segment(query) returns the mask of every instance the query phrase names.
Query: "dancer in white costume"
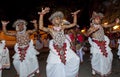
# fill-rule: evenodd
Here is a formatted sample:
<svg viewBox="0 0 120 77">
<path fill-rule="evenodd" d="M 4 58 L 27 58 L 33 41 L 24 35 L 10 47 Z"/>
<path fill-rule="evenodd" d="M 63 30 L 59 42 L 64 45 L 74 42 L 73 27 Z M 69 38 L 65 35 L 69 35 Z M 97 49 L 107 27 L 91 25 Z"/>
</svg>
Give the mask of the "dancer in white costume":
<svg viewBox="0 0 120 77">
<path fill-rule="evenodd" d="M 94 41 L 94 38 L 90 38 L 89 36 L 89 39 L 88 39 L 91 46 L 90 50 L 92 55 L 91 63 L 92 65 L 92 74 L 94 75 L 96 73 L 100 74 L 101 76 L 102 77 L 106 76 L 111 73 L 112 63 L 113 56 L 111 50 L 111 48 L 109 46 L 110 41 L 108 37 L 106 36 L 104 36 L 105 40 L 102 42 L 101 43 L 102 46 L 100 47 L 99 44 L 100 46 L 100 42 L 98 45 L 95 41 L 97 40 Z M 103 45 L 104 49 L 105 47 L 105 50 L 103 50 L 101 49 Z"/>
<path fill-rule="evenodd" d="M 32 77 L 36 72 L 37 77 L 40 77 L 39 70 L 38 62 L 36 54 L 37 55 L 38 53 L 35 49 L 33 45 L 33 41 L 29 39 L 30 34 L 34 33 L 37 29 L 37 27 L 36 20 L 33 20 L 34 26 L 35 28 L 32 30 L 30 30 L 26 31 L 26 27 L 27 23 L 25 20 L 19 19 L 18 20 L 14 22 L 13 26 L 16 27 L 16 32 L 11 32 L 13 33 L 7 32 L 6 27 L 9 22 L 10 21 L 2 21 L 3 29 L 3 30 L 6 35 L 15 36 L 16 38 L 17 43 L 16 43 L 14 48 L 16 53 L 14 54 L 13 59 L 14 59 L 13 62 L 15 68 L 19 77 Z"/>
<path fill-rule="evenodd" d="M 117 54 L 120 60 L 120 39 L 118 39 L 118 50 Z"/>
<path fill-rule="evenodd" d="M 0 77 L 2 77 L 2 70 L 5 69 L 9 69 L 10 68 L 10 64 L 9 51 L 7 47 L 4 45 L 6 45 L 5 40 L 1 40 L 3 41 L 0 41 Z"/>
<path fill-rule="evenodd" d="M 53 28 L 47 28 L 43 26 L 43 16 L 47 13 L 49 12 L 50 8 L 46 7 L 44 10 L 43 8 L 41 12 L 39 12 L 40 16 L 39 25 L 40 29 L 46 32 L 50 33 L 53 38 L 50 42 L 49 46 L 50 50 L 50 53 L 47 60 L 47 68 L 46 66 L 47 77 L 76 77 L 78 75 L 79 67 L 79 62 L 80 62 L 79 58 L 70 47 L 70 43 L 69 42 L 66 38 L 64 33 L 64 29 L 74 27 L 77 23 L 77 15 L 80 10 L 76 11 L 77 12 L 72 13 L 74 18 L 74 20 L 72 24 L 66 25 L 62 25 L 64 24 L 63 21 L 64 16 L 62 12 L 60 11 L 58 11 L 51 15 L 52 16 L 48 19 L 52 22 L 53 26 L 54 24 Z"/>
<path fill-rule="evenodd" d="M 92 19 L 91 17 L 92 22 L 90 27 L 85 35 L 88 36 L 90 36 L 88 40 L 89 40 L 89 42 L 91 45 L 90 51 L 92 55 L 91 63 L 92 67 L 92 73 L 94 77 L 95 73 L 100 74 L 101 77 L 104 77 L 108 75 L 111 71 L 112 62 L 113 56 L 111 50 L 111 48 L 109 46 L 109 42 L 110 42 L 108 37 L 106 35 L 105 37 L 103 26 L 104 28 L 109 27 L 111 27 L 115 25 L 115 24 L 119 22 L 117 21 L 114 23 L 106 25 L 102 24 L 101 23 L 101 19 L 103 18 L 103 14 L 101 13 L 99 13 L 93 12 Z"/>
</svg>

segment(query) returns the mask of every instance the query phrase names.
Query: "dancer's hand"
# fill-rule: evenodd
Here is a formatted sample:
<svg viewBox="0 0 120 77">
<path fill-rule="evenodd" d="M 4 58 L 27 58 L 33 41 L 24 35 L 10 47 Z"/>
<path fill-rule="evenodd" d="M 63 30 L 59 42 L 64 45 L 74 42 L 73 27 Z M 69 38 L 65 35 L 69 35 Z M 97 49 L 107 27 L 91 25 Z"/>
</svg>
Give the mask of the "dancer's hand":
<svg viewBox="0 0 120 77">
<path fill-rule="evenodd" d="M 120 19 L 118 18 L 115 19 L 116 24 L 120 23 Z"/>
<path fill-rule="evenodd" d="M 31 22 L 30 20 L 31 23 L 36 24 L 37 22 L 36 18 L 35 20 L 34 18 Z"/>
<path fill-rule="evenodd" d="M 49 7 L 45 7 L 45 9 L 43 9 L 43 7 L 41 12 L 38 12 L 38 14 L 43 15 L 49 12 L 50 8 Z"/>
<path fill-rule="evenodd" d="M 9 22 L 10 21 L 3 21 L 2 19 L 1 24 L 2 22 L 2 26 L 6 26 Z"/>
<path fill-rule="evenodd" d="M 70 14 L 72 14 L 72 16 L 76 15 L 81 11 L 79 10 L 76 11 Z"/>
</svg>

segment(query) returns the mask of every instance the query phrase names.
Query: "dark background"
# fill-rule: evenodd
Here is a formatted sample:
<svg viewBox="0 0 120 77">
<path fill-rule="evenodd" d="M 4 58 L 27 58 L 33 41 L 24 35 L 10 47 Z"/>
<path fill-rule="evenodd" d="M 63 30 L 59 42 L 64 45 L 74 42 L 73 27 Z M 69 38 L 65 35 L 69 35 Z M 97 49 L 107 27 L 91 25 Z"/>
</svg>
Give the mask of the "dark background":
<svg viewBox="0 0 120 77">
<path fill-rule="evenodd" d="M 50 13 L 46 14 L 44 21 L 45 25 L 46 26 L 50 24 L 51 24 L 48 20 L 49 17 L 53 12 L 59 10 L 64 12 L 62 13 L 64 13 L 67 20 L 71 22 L 72 22 L 72 17 L 70 13 L 75 11 L 79 9 L 82 11 L 78 14 L 78 24 L 80 27 L 81 28 L 85 27 L 89 27 L 90 20 L 89 22 L 89 20 L 91 16 L 93 11 L 100 11 L 104 13 L 105 13 L 106 8 L 108 8 L 108 5 L 109 7 L 111 1 L 113 2 L 114 1 L 118 1 L 120 0 L 1 0 L 0 3 L 0 20 L 9 20 L 10 22 L 9 27 L 8 25 L 8 29 L 13 29 L 12 26 L 13 22 L 17 19 L 24 19 L 28 21 L 29 22 L 30 20 L 37 19 L 37 20 L 39 19 L 39 15 L 37 13 L 42 10 L 41 9 L 43 6 L 43 8 L 45 7 L 49 7 L 51 8 Z M 29 27 L 31 27 L 30 25 Z"/>
</svg>

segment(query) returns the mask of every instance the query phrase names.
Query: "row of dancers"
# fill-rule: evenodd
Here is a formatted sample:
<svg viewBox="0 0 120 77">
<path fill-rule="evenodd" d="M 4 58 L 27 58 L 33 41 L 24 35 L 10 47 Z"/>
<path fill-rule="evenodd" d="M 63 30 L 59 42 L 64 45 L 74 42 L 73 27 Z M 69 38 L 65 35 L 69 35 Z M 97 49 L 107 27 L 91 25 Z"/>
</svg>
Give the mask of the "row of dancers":
<svg viewBox="0 0 120 77">
<path fill-rule="evenodd" d="M 77 15 L 80 11 L 81 10 L 74 11 L 76 12 L 71 13 L 73 17 L 73 22 L 68 24 L 67 24 L 63 21 L 64 17 L 64 15 L 61 11 L 57 11 L 50 16 L 49 19 L 53 26 L 52 28 L 44 27 L 44 17 L 48 12 L 49 14 L 50 8 L 48 7 L 44 8 L 42 8 L 41 12 L 38 12 L 39 16 L 39 29 L 44 31 L 48 33 L 52 36 L 52 38 L 49 42 L 49 50 L 50 48 L 49 54 L 47 60 L 46 71 L 47 77 L 78 77 L 79 73 L 80 58 L 77 55 L 73 50 L 71 47 L 70 41 L 66 38 L 66 36 L 64 32 L 64 30 L 75 27 L 77 24 Z M 16 43 L 14 47 L 15 53 L 13 56 L 13 64 L 17 72 L 17 76 L 20 77 L 31 77 L 35 75 L 36 73 L 37 77 L 40 77 L 39 65 L 38 63 L 37 56 L 39 53 L 35 48 L 33 44 L 33 40 L 30 39 L 30 35 L 36 31 L 37 30 L 37 26 L 36 21 L 33 21 L 34 25 L 34 29 L 30 30 L 27 30 L 27 26 L 26 28 L 27 23 L 26 21 L 22 19 L 19 19 L 13 23 L 13 27 L 15 27 L 16 31 L 17 32 L 11 32 L 13 33 L 8 32 L 6 28 L 9 21 L 1 21 L 2 23 L 2 27 L 4 34 L 16 37 Z M 105 28 L 114 26 L 114 25 L 119 23 L 119 19 L 116 19 L 116 21 L 114 23 L 105 25 L 106 24 L 101 24 L 101 19 L 104 17 L 103 14 L 94 12 L 91 18 L 91 21 L 90 28 L 83 34 L 88 37 L 88 40 L 91 46 L 90 48 L 90 52 L 92 55 L 91 61 L 92 69 L 92 75 L 95 76 L 96 74 L 100 74 L 101 77 L 105 77 L 109 75 L 111 73 L 111 69 L 113 57 L 113 55 L 109 46 L 110 41 L 108 37 L 105 35 L 103 27 Z M 1 55 L 0 57 L 2 57 L 1 60 L 5 56 Z M 3 49 L 5 49 L 5 46 L 3 46 Z M 1 64 L 1 68 L 3 67 Z M 9 63 L 8 63 L 9 65 L 11 64 Z M 3 44 L 5 43 L 0 43 Z M 3 52 L 5 51 L 0 51 Z"/>
</svg>

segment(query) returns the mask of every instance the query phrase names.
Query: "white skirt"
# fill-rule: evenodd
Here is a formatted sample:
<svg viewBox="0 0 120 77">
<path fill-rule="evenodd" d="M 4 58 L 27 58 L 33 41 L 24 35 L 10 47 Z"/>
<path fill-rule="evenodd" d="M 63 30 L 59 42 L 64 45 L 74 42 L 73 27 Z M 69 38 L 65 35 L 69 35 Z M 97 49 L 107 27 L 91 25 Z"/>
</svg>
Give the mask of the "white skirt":
<svg viewBox="0 0 120 77">
<path fill-rule="evenodd" d="M 106 50 L 107 54 L 108 53 L 107 57 L 106 57 L 102 54 L 99 46 L 94 42 L 93 42 L 91 38 L 88 39 L 90 44 L 91 44 L 91 48 L 90 49 L 92 56 L 91 62 L 92 68 L 95 72 L 103 76 L 104 76 L 108 75 L 111 71 L 112 65 L 113 55 L 109 46 L 109 40 L 107 36 L 105 36 L 106 46 L 105 44 Z"/>
<path fill-rule="evenodd" d="M 2 40 L 0 44 L 0 77 L 2 77 L 2 69 L 6 68 L 6 69 L 10 68 L 10 62 L 9 51 L 7 47 L 5 47 L 6 43 L 5 44 L 5 40 Z"/>
<path fill-rule="evenodd" d="M 47 77 L 76 77 L 78 75 L 80 60 L 79 58 L 71 48 L 70 50 L 70 45 L 68 41 L 67 40 L 65 41 L 67 45 L 67 46 L 66 50 L 67 48 L 66 55 L 66 64 L 63 64 L 61 61 L 59 56 L 57 52 L 54 48 L 53 45 L 53 41 L 52 40 L 49 42 L 50 46 L 49 44 L 50 51 L 47 61 L 47 68 L 46 66 Z"/>
<path fill-rule="evenodd" d="M 0 41 L 3 43 L 0 43 L 0 67 L 1 65 L 0 69 L 6 68 L 10 68 L 10 62 L 9 51 L 7 47 L 5 47 L 6 44 L 4 40 Z"/>
<path fill-rule="evenodd" d="M 33 43 L 32 39 L 27 50 L 25 51 L 27 52 L 25 58 L 26 59 L 21 62 L 19 55 L 20 56 L 18 49 L 18 45 L 16 42 L 15 49 L 16 53 L 15 54 L 13 57 L 14 60 L 13 61 L 14 66 L 16 70 L 19 75 L 19 77 L 31 77 L 35 72 L 39 70 L 38 62 L 37 57 L 36 55 L 39 54 L 35 49 L 33 45 Z"/>
</svg>

